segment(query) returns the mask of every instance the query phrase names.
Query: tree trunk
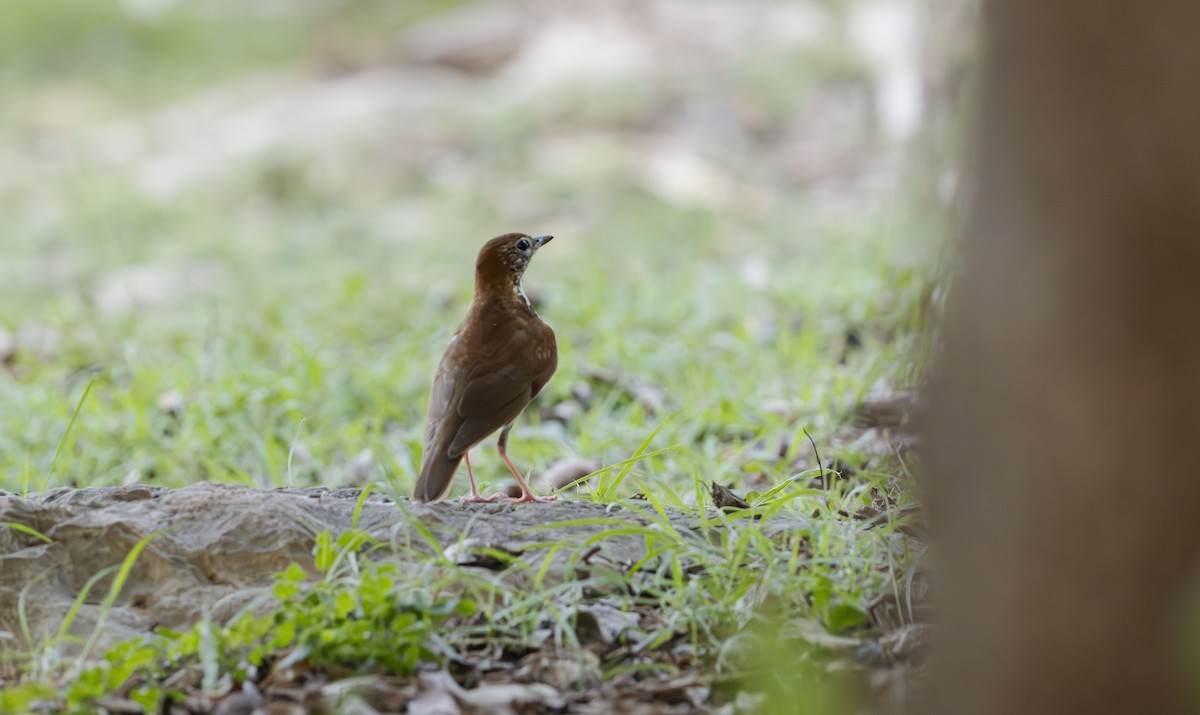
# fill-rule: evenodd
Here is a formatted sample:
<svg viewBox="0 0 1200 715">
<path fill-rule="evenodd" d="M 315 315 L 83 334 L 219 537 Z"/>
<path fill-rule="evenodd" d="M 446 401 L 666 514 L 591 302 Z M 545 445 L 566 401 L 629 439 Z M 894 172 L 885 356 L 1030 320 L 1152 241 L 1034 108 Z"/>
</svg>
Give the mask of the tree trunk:
<svg viewBox="0 0 1200 715">
<path fill-rule="evenodd" d="M 951 297 L 944 350 L 927 397 L 929 492 L 944 618 L 936 713 L 1164 713 L 1196 711 L 1197 672 L 1186 673 L 1183 647 L 1200 656 L 1200 643 L 1183 630 L 1195 624 L 1200 526 L 1200 0 L 1121 2 L 1113 0 L 996 0 L 984 14 L 985 56 L 962 274 Z"/>
</svg>

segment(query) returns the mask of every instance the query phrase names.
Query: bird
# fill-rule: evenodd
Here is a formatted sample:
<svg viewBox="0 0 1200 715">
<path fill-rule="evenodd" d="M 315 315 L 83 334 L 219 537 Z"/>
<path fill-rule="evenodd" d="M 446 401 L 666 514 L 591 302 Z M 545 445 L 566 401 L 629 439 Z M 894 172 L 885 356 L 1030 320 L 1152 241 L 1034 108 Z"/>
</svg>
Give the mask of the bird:
<svg viewBox="0 0 1200 715">
<path fill-rule="evenodd" d="M 513 503 L 554 501 L 555 496 L 536 497 L 506 452 L 509 433 L 516 418 L 542 390 L 556 371 L 558 358 L 555 331 L 538 316 L 522 286 L 523 275 L 535 253 L 554 238 L 549 235 L 531 236 L 523 233 L 505 233 L 486 242 L 477 255 L 473 296 L 463 320 L 452 336 L 436 370 L 430 394 L 421 465 L 413 496 L 419 502 L 434 502 L 447 496 L 460 460 L 465 462 L 471 491 L 461 499 L 465 503 L 492 501 L 501 495 L 480 496 L 470 464 L 468 451 L 499 429 L 498 450 L 523 492 Z"/>
</svg>

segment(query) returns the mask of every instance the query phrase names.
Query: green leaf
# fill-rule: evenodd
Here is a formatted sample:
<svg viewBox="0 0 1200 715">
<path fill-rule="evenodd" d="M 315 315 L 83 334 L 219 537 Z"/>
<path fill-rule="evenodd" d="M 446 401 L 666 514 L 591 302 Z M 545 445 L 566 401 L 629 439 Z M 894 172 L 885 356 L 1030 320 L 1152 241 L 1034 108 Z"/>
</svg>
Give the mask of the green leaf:
<svg viewBox="0 0 1200 715">
<path fill-rule="evenodd" d="M 51 686 L 41 683 L 28 683 L 17 685 L 11 685 L 0 689 L 0 712 L 11 713 L 17 713 L 41 711 L 49 711 L 43 708 L 33 706 L 37 703 L 50 703 L 55 697 L 55 690 Z"/>
<path fill-rule="evenodd" d="M 151 713 L 160 712 L 163 697 L 163 693 L 160 688 L 147 685 L 140 685 L 132 690 L 129 696 L 132 701 L 140 705 L 146 713 Z"/>
<path fill-rule="evenodd" d="M 327 529 L 317 535 L 313 551 L 316 569 L 323 573 L 327 572 L 333 565 L 337 556 L 337 552 L 331 532 Z"/>
<path fill-rule="evenodd" d="M 859 626 L 868 621 L 869 615 L 859 607 L 848 603 L 840 603 L 827 610 L 825 617 L 825 625 L 831 633 L 838 634 Z"/>
<path fill-rule="evenodd" d="M 475 615 L 478 611 L 478 606 L 474 601 L 465 599 L 459 599 L 456 604 L 455 609 L 458 614 L 465 617 L 470 617 Z"/>
<path fill-rule="evenodd" d="M 296 637 L 297 629 L 296 623 L 291 620 L 285 620 L 276 627 L 272 641 L 273 647 L 286 647 L 291 645 L 294 641 Z"/>
<path fill-rule="evenodd" d="M 335 613 L 338 618 L 344 618 L 357 607 L 357 600 L 354 595 L 347 591 L 342 591 L 337 594 L 335 601 Z"/>
<path fill-rule="evenodd" d="M 274 597 L 281 601 L 286 601 L 290 599 L 300 591 L 300 584 L 307 578 L 307 574 L 302 567 L 295 563 L 291 563 L 284 571 L 275 575 L 276 581 L 272 591 Z"/>
</svg>

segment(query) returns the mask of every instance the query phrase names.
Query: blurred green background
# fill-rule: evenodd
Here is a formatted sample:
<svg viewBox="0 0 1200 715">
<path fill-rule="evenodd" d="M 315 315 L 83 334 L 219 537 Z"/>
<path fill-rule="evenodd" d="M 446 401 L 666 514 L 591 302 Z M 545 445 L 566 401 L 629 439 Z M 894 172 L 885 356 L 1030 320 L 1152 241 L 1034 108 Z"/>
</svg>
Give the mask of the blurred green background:
<svg viewBox="0 0 1200 715">
<path fill-rule="evenodd" d="M 655 444 L 686 447 L 639 464 L 627 487 L 686 499 L 694 476 L 761 489 L 814 464 L 800 430 L 807 427 L 828 454 L 869 463 L 892 452 L 886 439 L 853 426 L 854 407 L 864 395 L 909 387 L 917 380 L 924 355 L 923 318 L 938 300 L 932 275 L 955 178 L 941 167 L 955 140 L 942 119 L 954 101 L 958 4 L 908 1 L 500 2 L 58 0 L 7 5 L 0 34 L 0 489 L 22 491 L 69 485 L 233 481 L 255 485 L 358 484 L 385 478 L 399 491 L 412 487 L 431 372 L 469 300 L 475 251 L 492 235 L 515 230 L 557 236 L 528 272 L 525 286 L 560 338 L 560 372 L 514 431 L 512 454 L 536 473 L 568 454 L 611 463 L 625 458 L 670 414 Z M 473 460 L 484 482 L 505 471 L 489 447 Z"/>
</svg>

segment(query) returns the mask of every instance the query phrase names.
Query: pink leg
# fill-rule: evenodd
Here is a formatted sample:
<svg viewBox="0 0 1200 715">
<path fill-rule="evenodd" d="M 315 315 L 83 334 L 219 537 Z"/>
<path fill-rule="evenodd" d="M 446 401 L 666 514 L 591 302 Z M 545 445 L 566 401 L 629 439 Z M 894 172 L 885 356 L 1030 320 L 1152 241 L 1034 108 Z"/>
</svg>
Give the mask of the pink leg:
<svg viewBox="0 0 1200 715">
<path fill-rule="evenodd" d="M 523 492 L 521 497 L 513 499 L 505 499 L 510 503 L 543 502 L 551 502 L 557 500 L 556 496 L 539 497 L 534 494 L 507 454 L 507 439 L 511 424 L 504 427 L 499 436 L 498 449 L 500 455 L 512 472 Z"/>
<path fill-rule="evenodd" d="M 499 494 L 488 497 L 484 497 L 479 494 L 470 464 L 468 454 L 464 454 L 464 459 L 467 469 L 470 486 L 470 494 L 463 496 L 460 500 L 461 503 L 484 503 L 492 501 L 499 498 Z"/>
</svg>

